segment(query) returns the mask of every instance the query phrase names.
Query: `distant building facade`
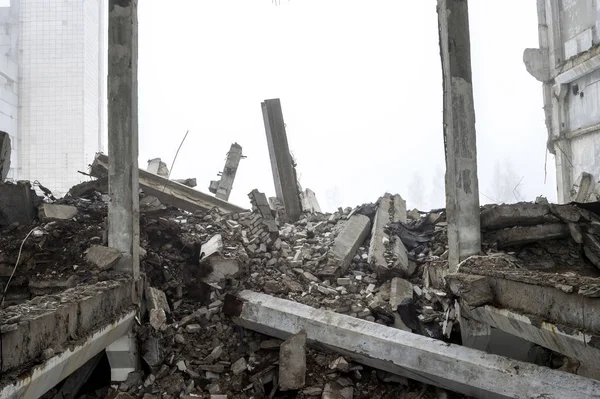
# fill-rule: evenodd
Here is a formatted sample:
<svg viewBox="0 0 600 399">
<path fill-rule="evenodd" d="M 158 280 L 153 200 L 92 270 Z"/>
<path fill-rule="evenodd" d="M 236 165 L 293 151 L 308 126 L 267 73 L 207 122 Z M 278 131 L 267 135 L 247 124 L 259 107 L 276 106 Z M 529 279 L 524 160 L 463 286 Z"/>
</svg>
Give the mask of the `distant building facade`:
<svg viewBox="0 0 600 399">
<path fill-rule="evenodd" d="M 0 8 L 0 23 L 11 28 L 2 30 L 2 34 L 9 32 L 8 37 L 0 36 L 0 122 L 0 129 L 8 132 L 13 140 L 12 170 L 9 177 L 21 180 L 37 180 L 60 196 L 64 195 L 71 186 L 81 181 L 83 177 L 78 171 L 84 171 L 93 160 L 94 154 L 102 149 L 103 127 L 105 123 L 103 108 L 106 83 L 104 66 L 105 20 L 105 0 L 11 0 L 11 6 Z M 4 108 L 11 112 L 9 117 L 4 118 Z"/>
</svg>

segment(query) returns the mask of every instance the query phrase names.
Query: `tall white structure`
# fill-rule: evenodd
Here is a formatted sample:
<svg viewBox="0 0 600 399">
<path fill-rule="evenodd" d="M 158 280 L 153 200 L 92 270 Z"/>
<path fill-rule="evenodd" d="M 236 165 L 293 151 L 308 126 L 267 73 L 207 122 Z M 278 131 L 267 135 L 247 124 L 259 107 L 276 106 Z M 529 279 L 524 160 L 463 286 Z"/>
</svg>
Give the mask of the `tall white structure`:
<svg viewBox="0 0 600 399">
<path fill-rule="evenodd" d="M 0 129 L 10 134 L 13 142 L 12 170 L 9 177 L 22 180 L 37 180 L 57 194 L 64 195 L 71 186 L 81 181 L 83 177 L 78 171 L 85 171 L 93 160 L 94 154 L 102 149 L 102 139 L 105 122 L 104 111 L 104 101 L 106 84 L 104 63 L 105 57 L 106 7 L 105 0 L 11 0 L 10 8 L 0 8 L 0 23 L 10 28 L 0 30 Z"/>
<path fill-rule="evenodd" d="M 600 178 L 600 0 L 537 0 L 539 36 L 540 47 L 536 49 L 525 49 L 524 60 L 528 71 L 543 84 L 544 107 L 548 132 L 548 149 L 555 155 L 557 175 L 558 196 L 559 202 L 570 202 L 573 186 L 584 172 L 592 175 L 594 185 Z"/>
</svg>

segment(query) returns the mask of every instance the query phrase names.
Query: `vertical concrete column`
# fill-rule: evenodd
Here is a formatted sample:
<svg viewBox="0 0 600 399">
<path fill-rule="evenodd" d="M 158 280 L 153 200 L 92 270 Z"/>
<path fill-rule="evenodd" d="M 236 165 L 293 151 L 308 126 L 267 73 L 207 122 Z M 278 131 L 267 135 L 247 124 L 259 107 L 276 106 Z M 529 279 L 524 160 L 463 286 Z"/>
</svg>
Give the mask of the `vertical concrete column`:
<svg viewBox="0 0 600 399">
<path fill-rule="evenodd" d="M 438 0 L 438 16 L 443 78 L 444 100 L 444 136 L 446 159 L 446 196 L 448 227 L 449 255 L 450 271 L 456 271 L 459 262 L 468 256 L 479 253 L 481 249 L 480 219 L 474 103 L 472 89 L 468 11 L 468 0 Z"/>
<path fill-rule="evenodd" d="M 139 187 L 138 154 L 138 114 L 137 91 L 137 53 L 138 49 L 137 38 L 137 0 L 109 0 L 108 84 L 108 140 L 109 168 L 108 244 L 122 251 L 124 255 L 122 260 L 116 267 L 121 270 L 132 273 L 135 279 L 139 279 Z"/>
<path fill-rule="evenodd" d="M 9 134 L 0 130 L 0 184 L 6 179 L 10 169 L 11 163 L 11 142 Z"/>
<path fill-rule="evenodd" d="M 231 193 L 236 174 L 240 161 L 243 157 L 242 152 L 242 148 L 238 143 L 232 144 L 228 153 L 224 169 L 216 192 L 215 197 L 228 201 Z"/>
<path fill-rule="evenodd" d="M 300 194 L 297 183 L 295 168 L 289 149 L 287 137 L 282 112 L 281 104 L 279 99 L 265 100 L 262 104 L 262 109 L 274 181 L 275 188 L 277 197 L 281 200 L 285 208 L 286 214 L 291 221 L 297 221 L 302 212 L 302 208 Z"/>
</svg>

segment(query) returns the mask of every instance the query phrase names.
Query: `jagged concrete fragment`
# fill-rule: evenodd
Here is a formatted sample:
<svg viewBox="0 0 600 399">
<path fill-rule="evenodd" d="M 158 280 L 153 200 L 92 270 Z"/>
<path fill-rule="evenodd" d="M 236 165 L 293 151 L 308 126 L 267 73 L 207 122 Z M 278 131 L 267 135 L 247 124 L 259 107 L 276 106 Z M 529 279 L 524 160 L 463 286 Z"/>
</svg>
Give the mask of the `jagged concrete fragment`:
<svg viewBox="0 0 600 399">
<path fill-rule="evenodd" d="M 316 309 L 302 304 L 249 291 L 242 291 L 236 296 L 226 296 L 224 310 L 239 326 L 282 339 L 296 332 L 299 325 L 306 330 L 308 344 L 315 344 L 363 364 L 473 397 L 514 398 L 544 397 L 554 399 L 566 397 L 580 399 L 592 397 L 600 391 L 600 382 L 534 365 L 513 360 L 414 334 L 330 311 Z"/>
<path fill-rule="evenodd" d="M 55 204 L 43 203 L 39 208 L 39 216 L 40 220 L 45 221 L 56 219 L 61 220 L 66 220 L 71 219 L 77 215 L 78 211 L 76 207 L 68 205 Z"/>
<path fill-rule="evenodd" d="M 226 258 L 223 253 L 223 243 L 221 235 L 217 234 L 210 239 L 209 241 L 202 245 L 202 252 L 203 254 L 200 260 L 201 264 L 209 267 L 210 274 L 201 280 L 206 283 L 217 283 L 228 277 L 234 277 L 238 275 L 240 269 L 240 265 L 238 260 L 234 258 Z"/>
<path fill-rule="evenodd" d="M 108 193 L 108 177 L 102 177 L 94 180 L 83 182 L 74 186 L 69 190 L 68 195 L 74 198 L 78 198 L 86 196 L 94 196 L 96 192 L 103 194 Z"/>
<path fill-rule="evenodd" d="M 496 243 L 498 248 L 502 248 L 527 244 L 545 240 L 551 240 L 560 239 L 568 237 L 570 233 L 568 225 L 562 223 L 558 224 L 548 224 L 533 226 L 528 226 L 524 227 L 518 226 L 513 228 L 495 231 L 486 235 L 485 239 L 489 244 Z"/>
<path fill-rule="evenodd" d="M 525 48 L 523 55 L 523 61 L 526 67 L 526 70 L 536 79 L 541 82 L 546 82 L 551 79 L 551 75 L 549 61 L 548 48 Z"/>
<path fill-rule="evenodd" d="M 357 250 L 363 243 L 369 232 L 370 224 L 370 220 L 367 216 L 361 215 L 353 215 L 346 223 L 336 238 L 327 256 L 327 263 L 318 275 L 327 278 L 336 278 L 345 273 L 353 257 Z"/>
<path fill-rule="evenodd" d="M 600 270 L 600 243 L 596 236 L 592 234 L 585 234 L 582 238 L 583 242 L 583 246 L 584 252 L 587 258 L 591 262 Z"/>
<path fill-rule="evenodd" d="M 114 248 L 97 245 L 92 245 L 86 252 L 86 261 L 96 266 L 101 270 L 105 270 L 109 269 L 118 263 L 122 257 L 122 253 L 118 249 Z"/>
<path fill-rule="evenodd" d="M 227 201 L 231 193 L 238 167 L 241 160 L 244 156 L 242 154 L 242 147 L 237 143 L 233 143 L 227 155 L 225 166 L 222 172 L 220 173 L 221 179 L 217 181 L 210 181 L 209 191 L 215 194 L 215 197 Z"/>
<path fill-rule="evenodd" d="M 196 190 L 192 188 L 151 173 L 143 170 L 139 170 L 139 182 L 140 186 L 147 195 L 156 196 L 162 203 L 177 207 L 188 212 L 207 211 L 216 208 L 225 213 L 238 212 L 243 212 L 245 209 Z M 103 177 L 107 176 L 108 164 L 108 157 L 103 154 L 98 154 L 91 168 L 90 174 L 95 177 Z"/>
<path fill-rule="evenodd" d="M 321 213 L 321 209 L 316 197 L 316 195 L 311 189 L 307 189 L 301 194 L 302 204 L 302 208 L 304 212 L 315 213 L 313 212 Z"/>
<path fill-rule="evenodd" d="M 410 332 L 413 330 L 405 324 L 397 311 L 397 306 L 408 301 L 412 301 L 413 297 L 413 285 L 408 281 L 397 277 L 392 279 L 391 283 L 390 298 L 389 302 L 394 316 L 394 327 Z"/>
<path fill-rule="evenodd" d="M 561 221 L 557 217 L 551 214 L 550 209 L 550 205 L 546 204 L 522 203 L 517 204 L 493 205 L 484 207 L 481 213 L 481 227 L 483 231 L 488 231 L 517 226 L 532 226 L 547 223 L 556 223 Z"/>
<path fill-rule="evenodd" d="M 146 286 L 144 293 L 146 301 L 146 305 L 148 310 L 157 309 L 163 309 L 166 314 L 170 313 L 170 307 L 167 300 L 166 294 L 162 291 L 158 289 L 148 286 Z"/>
<path fill-rule="evenodd" d="M 280 345 L 279 362 L 279 386 L 282 391 L 293 390 L 297 390 L 303 388 L 305 384 L 306 374 L 306 339 L 307 335 L 305 331 L 301 331 L 290 337 Z"/>
<path fill-rule="evenodd" d="M 169 171 L 167 166 L 166 163 L 161 160 L 161 158 L 155 158 L 148 161 L 148 163 L 147 171 L 154 174 L 158 175 L 162 177 L 168 178 L 169 174 Z"/>
<path fill-rule="evenodd" d="M 4 182 L 7 176 L 10 169 L 11 163 L 11 142 L 10 137 L 7 132 L 0 131 L 0 183 Z"/>
<path fill-rule="evenodd" d="M 576 202 L 582 203 L 589 202 L 591 195 L 592 195 L 596 185 L 596 182 L 592 174 L 583 171 L 574 184 L 571 190 L 571 201 Z"/>
<path fill-rule="evenodd" d="M 35 218 L 38 205 L 41 203 L 41 199 L 36 195 L 29 182 L 24 181 L 20 181 L 15 184 L 7 182 L 5 183 L 0 183 L 0 227 L 4 227 L 16 223 L 23 225 L 29 225 Z"/>
<path fill-rule="evenodd" d="M 353 399 L 353 393 L 354 387 L 345 387 L 340 384 L 336 382 L 327 382 L 323 390 L 322 394 L 321 399 Z"/>
<path fill-rule="evenodd" d="M 488 277 L 458 273 L 455 273 L 444 276 L 452 293 L 464 300 L 469 305 L 473 307 L 479 306 L 493 302 L 494 296 L 487 278 Z"/>
<path fill-rule="evenodd" d="M 174 179 L 173 181 L 187 186 L 193 188 L 197 186 L 197 182 L 196 178 L 189 178 L 185 179 Z"/>
<path fill-rule="evenodd" d="M 415 271 L 410 269 L 407 252 L 404 245 L 397 235 L 390 236 L 384 230 L 389 223 L 398 222 L 406 223 L 406 204 L 399 194 L 393 195 L 386 193 L 380 200 L 375 217 L 371 233 L 371 237 L 368 255 L 368 262 L 370 263 L 380 279 L 387 278 L 394 275 L 408 277 Z M 391 262 L 388 263 L 385 256 L 386 251 L 391 252 Z"/>
</svg>

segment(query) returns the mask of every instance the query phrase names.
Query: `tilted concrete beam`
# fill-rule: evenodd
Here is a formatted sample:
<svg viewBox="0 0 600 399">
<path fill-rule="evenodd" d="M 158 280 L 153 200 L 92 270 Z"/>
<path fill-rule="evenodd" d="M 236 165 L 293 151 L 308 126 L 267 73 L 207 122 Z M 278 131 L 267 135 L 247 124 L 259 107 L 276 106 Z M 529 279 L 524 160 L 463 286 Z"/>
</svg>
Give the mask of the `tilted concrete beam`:
<svg viewBox="0 0 600 399">
<path fill-rule="evenodd" d="M 316 309 L 302 304 L 249 291 L 243 291 L 236 297 L 230 295 L 226 297 L 224 310 L 240 326 L 283 339 L 304 329 L 310 344 L 340 353 L 349 359 L 379 369 L 475 397 L 496 398 L 600 398 L 600 382 L 538 366 L 447 343 L 330 311 Z"/>
<path fill-rule="evenodd" d="M 195 212 L 201 210 L 205 211 L 215 208 L 228 213 L 245 211 L 245 208 L 235 205 L 176 182 L 148 172 L 143 170 L 139 170 L 139 184 L 146 194 L 156 197 L 163 203 L 168 204 L 189 212 Z M 90 174 L 95 177 L 105 177 L 108 166 L 108 157 L 103 154 L 98 154 L 92 166 Z"/>
</svg>

